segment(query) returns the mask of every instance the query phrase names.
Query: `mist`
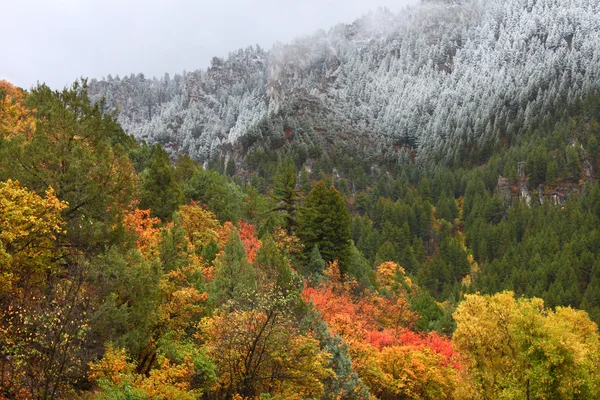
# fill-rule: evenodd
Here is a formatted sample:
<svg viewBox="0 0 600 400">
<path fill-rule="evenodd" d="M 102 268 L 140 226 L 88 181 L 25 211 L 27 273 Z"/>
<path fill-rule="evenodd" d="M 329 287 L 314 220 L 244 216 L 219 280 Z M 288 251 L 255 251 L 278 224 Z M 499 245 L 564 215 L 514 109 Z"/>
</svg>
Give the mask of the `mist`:
<svg viewBox="0 0 600 400">
<path fill-rule="evenodd" d="M 207 67 L 213 55 L 222 57 L 235 50 L 257 44 L 269 50 L 275 42 L 287 43 L 298 36 L 309 34 L 319 29 L 328 29 L 338 23 L 349 23 L 371 10 L 384 7 L 396 13 L 411 4 L 416 4 L 419 0 L 379 0 L 375 2 L 363 0 L 334 0 L 325 2 L 317 0 L 282 2 L 274 0 L 234 0 L 210 1 L 176 0 L 172 1 L 68 0 L 15 0 L 3 5 L 3 23 L 5 32 L 11 32 L 10 38 L 1 42 L 0 79 L 6 79 L 19 86 L 29 88 L 38 82 L 44 82 L 54 88 L 60 88 L 80 77 L 101 78 L 109 74 L 121 76 L 132 73 L 143 73 L 147 76 L 161 76 L 165 73 L 179 73 Z"/>
</svg>

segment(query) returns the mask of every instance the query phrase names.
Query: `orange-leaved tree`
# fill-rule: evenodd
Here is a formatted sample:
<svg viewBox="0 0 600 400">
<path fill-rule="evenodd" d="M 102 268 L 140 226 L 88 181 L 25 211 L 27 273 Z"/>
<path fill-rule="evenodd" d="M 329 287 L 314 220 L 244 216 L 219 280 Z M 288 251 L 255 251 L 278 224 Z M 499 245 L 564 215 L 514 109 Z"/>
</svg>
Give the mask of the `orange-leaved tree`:
<svg viewBox="0 0 600 400">
<path fill-rule="evenodd" d="M 241 220 L 239 220 L 237 229 L 231 222 L 226 222 L 223 226 L 220 234 L 221 240 L 221 244 L 224 245 L 229 240 L 232 233 L 235 230 L 243 245 L 247 261 L 252 264 L 261 245 L 261 241 L 256 236 L 254 225 L 248 223 Z"/>
<path fill-rule="evenodd" d="M 29 139 L 35 130 L 36 120 L 34 111 L 29 109 L 25 104 L 25 92 L 21 89 L 16 87 L 5 80 L 0 80 L 0 137 L 10 138 L 16 135 L 24 135 Z"/>
<path fill-rule="evenodd" d="M 158 245 L 160 241 L 160 230 L 158 227 L 161 222 L 159 218 L 151 217 L 150 210 L 141 210 L 136 208 L 124 215 L 123 224 L 135 237 L 137 249 L 147 258 L 151 259 L 157 256 L 158 249 Z"/>
<path fill-rule="evenodd" d="M 401 267 L 394 263 L 384 263 L 377 268 L 377 284 L 380 290 L 359 292 L 355 281 L 347 279 L 343 280 L 336 262 L 329 264 L 324 274 L 328 279 L 316 287 L 304 286 L 303 297 L 308 301 L 312 302 L 332 331 L 342 336 L 346 340 L 356 371 L 379 399 L 411 398 L 418 399 L 451 398 L 456 384 L 456 371 L 458 367 L 450 340 L 433 333 L 426 334 L 416 333 L 410 330 L 418 316 L 410 310 L 406 296 L 416 289 Z"/>
</svg>

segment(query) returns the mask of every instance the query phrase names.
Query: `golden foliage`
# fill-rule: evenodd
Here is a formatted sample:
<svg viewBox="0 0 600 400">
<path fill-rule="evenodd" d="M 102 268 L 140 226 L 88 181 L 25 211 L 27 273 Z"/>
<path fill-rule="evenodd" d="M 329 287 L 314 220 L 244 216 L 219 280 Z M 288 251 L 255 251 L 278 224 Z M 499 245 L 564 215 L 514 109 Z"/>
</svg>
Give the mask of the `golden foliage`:
<svg viewBox="0 0 600 400">
<path fill-rule="evenodd" d="M 383 263 L 376 267 L 376 279 L 381 289 L 385 289 L 389 293 L 400 294 L 405 295 L 409 293 L 414 294 L 418 288 L 407 275 L 405 269 L 394 262 L 389 261 Z"/>
<path fill-rule="evenodd" d="M 195 371 L 192 356 L 185 356 L 182 363 L 174 363 L 164 356 L 160 355 L 156 366 L 147 376 L 135 372 L 135 364 L 127 361 L 127 356 L 124 349 L 117 349 L 108 344 L 103 359 L 89 365 L 90 369 L 88 376 L 90 380 L 99 384 L 103 390 L 100 394 L 99 398 L 111 398 L 112 393 L 123 393 L 126 387 L 129 392 L 132 388 L 144 398 L 171 400 L 192 400 L 198 398 L 199 392 L 193 389 L 191 385 Z"/>
<path fill-rule="evenodd" d="M 212 240 L 218 243 L 220 240 L 220 235 L 221 227 L 214 213 L 201 207 L 197 203 L 193 202 L 191 204 L 180 207 L 179 213 L 180 223 L 182 227 L 186 232 L 189 241 L 195 249 L 200 250 Z"/>
<path fill-rule="evenodd" d="M 187 356 L 181 364 L 171 362 L 168 358 L 161 356 L 158 362 L 158 367 L 152 370 L 149 377 L 138 375 L 135 381 L 135 386 L 152 398 L 170 400 L 192 400 L 197 399 L 196 393 L 192 391 L 191 383 L 194 375 L 194 366 L 191 357 Z"/>
<path fill-rule="evenodd" d="M 62 232 L 64 224 L 59 213 L 68 206 L 57 199 L 52 188 L 48 189 L 44 198 L 20 186 L 19 181 L 9 180 L 5 182 L 0 182 L 0 245 L 0 294 L 8 292 L 17 281 L 25 285 L 27 281 L 37 282 L 43 280 L 39 275 L 43 275 L 55 262 L 59 254 L 55 244 L 58 234 Z"/>
<path fill-rule="evenodd" d="M 208 299 L 208 293 L 200 291 L 192 285 L 193 277 L 200 274 L 200 268 L 198 264 L 191 263 L 191 264 L 169 272 L 161 278 L 161 296 L 163 300 L 158 310 L 159 324 L 167 330 L 171 332 L 180 332 L 188 326 L 205 311 L 206 302 Z"/>
<path fill-rule="evenodd" d="M 297 331 L 288 316 L 272 309 L 254 309 L 228 312 L 222 311 L 213 317 L 203 319 L 201 326 L 202 335 L 210 352 L 217 365 L 219 379 L 213 390 L 223 395 L 237 393 L 251 399 L 261 393 L 275 394 L 287 399 L 318 398 L 324 394 L 323 380 L 336 375 L 327 366 L 329 354 L 320 350 L 318 341 Z"/>
<path fill-rule="evenodd" d="M 5 80 L 0 80 L 0 136 L 7 138 L 11 138 L 17 135 L 25 135 L 27 139 L 30 139 L 36 127 L 35 112 L 24 106 L 25 94 L 23 90 L 14 86 Z"/>
<path fill-rule="evenodd" d="M 467 295 L 454 314 L 457 325 L 453 340 L 467 367 L 464 371 L 463 381 L 456 393 L 456 398 L 482 399 L 486 398 L 513 399 L 541 398 L 548 399 L 597 398 L 600 394 L 600 343 L 597 326 L 589 319 L 587 313 L 569 308 L 558 307 L 555 311 L 545 309 L 542 299 L 515 299 L 513 292 L 505 292 L 492 295 Z"/>
<path fill-rule="evenodd" d="M 451 399 L 455 386 L 455 380 L 456 370 L 448 366 L 439 367 L 444 364 L 443 356 L 427 348 L 423 348 L 417 351 L 409 346 L 394 346 L 384 348 L 381 352 L 375 353 L 374 358 L 376 368 L 372 368 L 375 373 L 370 377 L 376 395 L 381 399 Z"/>
<path fill-rule="evenodd" d="M 275 240 L 278 250 L 284 254 L 295 255 L 301 254 L 303 250 L 303 246 L 299 238 L 295 235 L 291 235 L 287 233 L 283 227 L 279 227 L 273 234 L 273 239 Z"/>
<path fill-rule="evenodd" d="M 127 356 L 124 349 L 117 349 L 111 344 L 107 344 L 104 356 L 101 360 L 89 364 L 90 370 L 87 377 L 92 381 L 97 381 L 104 380 L 118 385 L 122 384 L 124 379 L 125 379 L 133 373 L 135 366 L 127 361 Z"/>
</svg>

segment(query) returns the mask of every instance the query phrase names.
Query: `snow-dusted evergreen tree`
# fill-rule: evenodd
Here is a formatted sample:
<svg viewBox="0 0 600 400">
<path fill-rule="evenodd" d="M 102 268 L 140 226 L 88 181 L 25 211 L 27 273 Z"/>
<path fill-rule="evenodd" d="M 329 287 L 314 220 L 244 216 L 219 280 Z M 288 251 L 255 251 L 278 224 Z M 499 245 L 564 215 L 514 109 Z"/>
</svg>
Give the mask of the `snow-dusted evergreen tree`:
<svg viewBox="0 0 600 400">
<path fill-rule="evenodd" d="M 407 157 L 406 149 L 418 148 L 417 161 L 424 162 L 439 160 L 450 162 L 467 151 L 484 157 L 486 149 L 501 137 L 509 137 L 528 127 L 530 122 L 588 92 L 600 89 L 600 4 L 595 0 L 485 0 L 443 1 L 423 2 L 396 15 L 386 10 L 372 12 L 349 25 L 338 25 L 326 32 L 321 31 L 286 45 L 278 44 L 269 52 L 252 47 L 232 53 L 225 59 L 214 58 L 209 69 L 158 79 L 146 79 L 142 74 L 90 82 L 93 98 L 106 97 L 107 111 L 119 110 L 119 120 L 128 132 L 151 143 L 160 142 L 172 153 L 183 151 L 202 161 L 210 159 L 224 143 L 235 143 L 242 135 L 257 134 L 257 126 L 267 115 L 297 116 L 310 107 L 312 124 L 319 125 L 319 118 L 334 122 L 345 130 L 369 135 L 377 140 L 379 148 L 400 148 L 401 157 Z"/>
</svg>

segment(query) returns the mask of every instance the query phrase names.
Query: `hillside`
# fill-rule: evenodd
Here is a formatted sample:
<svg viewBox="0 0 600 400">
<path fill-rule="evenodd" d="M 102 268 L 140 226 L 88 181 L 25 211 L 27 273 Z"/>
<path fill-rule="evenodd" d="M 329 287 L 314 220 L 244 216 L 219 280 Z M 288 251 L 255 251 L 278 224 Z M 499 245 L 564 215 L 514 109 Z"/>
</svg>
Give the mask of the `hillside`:
<svg viewBox="0 0 600 400">
<path fill-rule="evenodd" d="M 364 137 L 380 151 L 394 152 L 393 158 L 406 161 L 412 158 L 412 150 L 416 149 L 418 162 L 442 161 L 449 163 L 462 160 L 466 155 L 476 162 L 485 161 L 499 140 L 509 141 L 522 130 L 531 127 L 532 119 L 543 116 L 583 95 L 598 88 L 600 73 L 600 27 L 596 18 L 600 6 L 593 0 L 554 1 L 507 0 L 503 1 L 471 0 L 458 2 L 426 2 L 395 15 L 384 10 L 369 14 L 348 25 L 341 25 L 268 50 L 253 47 L 232 52 L 226 59 L 213 58 L 211 68 L 158 79 L 135 75 L 90 82 L 90 92 L 93 99 L 106 98 L 106 111 L 119 109 L 119 121 L 126 131 L 150 144 L 160 143 L 173 154 L 185 153 L 204 163 L 226 146 L 237 144 L 240 138 L 253 134 L 259 121 L 278 112 L 282 115 L 268 135 L 276 138 L 293 125 L 288 119 L 298 118 L 298 111 L 307 116 L 310 129 L 328 133 L 334 141 L 342 132 L 345 138 Z M 251 138 L 250 143 L 262 139 L 262 133 Z"/>
<path fill-rule="evenodd" d="M 173 163 L 159 144 L 149 147 L 127 135 L 115 120 L 90 101 L 84 81 L 58 92 L 41 85 L 26 92 L 0 80 L 0 399 L 270 399 L 379 399 L 568 398 L 596 399 L 600 394 L 600 294 L 600 186 L 583 166 L 585 160 L 596 171 L 600 153 L 600 97 L 591 94 L 551 121 L 543 120 L 509 149 L 495 154 L 485 166 L 465 169 L 436 168 L 425 170 L 414 165 L 364 171 L 356 154 L 329 158 L 324 152 L 309 171 L 296 152 L 265 152 L 249 182 L 243 183 L 232 160 L 208 170 L 184 155 Z M 544 190 L 571 187 L 564 204 L 552 202 Z M 511 192 L 514 186 L 541 195 L 528 199 Z M 514 170 L 514 160 L 525 158 L 522 168 Z"/>
</svg>

